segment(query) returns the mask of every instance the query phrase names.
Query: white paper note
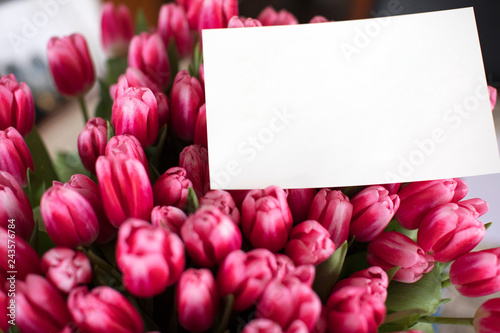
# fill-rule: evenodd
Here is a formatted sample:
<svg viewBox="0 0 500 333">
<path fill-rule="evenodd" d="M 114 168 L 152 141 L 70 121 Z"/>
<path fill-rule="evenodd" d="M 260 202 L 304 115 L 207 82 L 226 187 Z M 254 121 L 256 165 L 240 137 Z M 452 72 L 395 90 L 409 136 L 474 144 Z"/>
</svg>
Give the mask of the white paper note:
<svg viewBox="0 0 500 333">
<path fill-rule="evenodd" d="M 276 185 L 286 188 L 332 187 L 403 182 L 478 175 L 500 172 L 500 162 L 473 8 L 363 20 L 289 26 L 204 30 L 203 35 L 210 176 L 212 189 L 250 189 Z"/>
</svg>

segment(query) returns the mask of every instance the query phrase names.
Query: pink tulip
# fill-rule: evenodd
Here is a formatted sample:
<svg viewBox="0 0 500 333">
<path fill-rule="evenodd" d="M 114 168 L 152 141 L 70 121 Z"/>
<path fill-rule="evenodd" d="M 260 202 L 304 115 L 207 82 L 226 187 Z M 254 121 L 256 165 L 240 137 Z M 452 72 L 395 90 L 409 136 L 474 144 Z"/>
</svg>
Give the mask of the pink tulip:
<svg viewBox="0 0 500 333">
<path fill-rule="evenodd" d="M 22 332 L 42 333 L 53 332 L 60 332 L 71 319 L 70 315 L 66 306 L 66 302 L 59 292 L 45 279 L 41 276 L 31 274 L 26 277 L 25 281 L 16 280 L 16 324 Z"/>
<path fill-rule="evenodd" d="M 0 130 L 4 130 L 10 127 L 14 127 L 23 136 L 25 136 L 31 132 L 35 122 L 35 109 L 33 97 L 30 89 L 25 82 L 18 83 L 14 74 L 9 74 L 4 76 L 0 77 Z"/>
<path fill-rule="evenodd" d="M 230 19 L 234 16 L 238 14 L 238 4 L 237 0 L 195 0 L 193 1 L 188 1 L 187 6 L 188 20 L 191 30 L 198 30 L 200 33 L 203 29 L 222 28 L 226 28 Z"/>
<path fill-rule="evenodd" d="M 310 188 L 306 189 L 288 189 L 284 191 L 287 195 L 287 201 L 293 217 L 294 225 L 304 221 L 308 219 L 308 215 L 312 204 L 315 197 L 317 193 L 316 189 Z"/>
<path fill-rule="evenodd" d="M 473 199 L 464 200 L 456 203 L 458 204 L 458 205 L 467 209 L 471 211 L 477 217 L 479 217 L 483 215 L 488 212 L 489 208 L 488 204 L 484 200 L 477 198 L 471 198 Z"/>
<path fill-rule="evenodd" d="M 315 277 L 315 266 L 310 264 L 300 265 L 296 266 L 292 260 L 287 256 L 283 254 L 277 253 L 275 254 L 277 267 L 273 277 L 279 280 L 284 280 L 289 278 L 293 278 L 297 279 L 302 283 L 310 287 L 312 287 Z"/>
<path fill-rule="evenodd" d="M 318 15 L 311 18 L 312 19 L 308 22 L 311 23 L 322 23 L 329 22 L 328 19 L 323 16 Z"/>
<path fill-rule="evenodd" d="M 154 226 L 163 228 L 174 233 L 178 235 L 180 234 L 180 230 L 182 226 L 187 218 L 186 214 L 180 209 L 176 207 L 172 206 L 155 206 L 152 211 L 151 216 L 151 221 Z"/>
<path fill-rule="evenodd" d="M 123 282 L 128 291 L 134 295 L 140 297 L 152 297 L 159 294 L 165 290 L 167 286 L 171 285 L 177 282 L 185 266 L 184 247 L 179 237 L 175 234 L 170 232 L 165 229 L 156 227 L 143 220 L 135 219 L 129 219 L 121 225 L 119 230 L 116 249 L 116 256 L 118 267 L 123 273 Z"/>
<path fill-rule="evenodd" d="M 127 157 L 122 154 L 99 157 L 96 163 L 96 170 L 101 194 L 106 214 L 112 225 L 119 227 L 126 219 L 130 217 L 149 220 L 153 204 L 153 192 L 149 178 L 145 169 L 141 162 L 134 158 Z"/>
<path fill-rule="evenodd" d="M 384 187 L 375 185 L 366 188 L 354 196 L 351 201 L 353 208 L 353 215 L 349 231 L 350 234 L 355 236 L 357 241 L 364 242 L 368 242 L 374 239 L 381 234 L 392 218 L 398 209 L 400 202 L 398 195 L 396 194 L 389 195 L 389 193 Z"/>
<path fill-rule="evenodd" d="M 9 220 L 14 220 L 14 223 L 16 236 L 20 237 L 25 240 L 29 240 L 33 231 L 34 225 L 33 211 L 29 201 L 24 191 L 14 177 L 9 173 L 5 171 L 0 171 L 0 226 L 1 226 L 7 229 L 9 224 Z"/>
<path fill-rule="evenodd" d="M 87 287 L 79 287 L 72 290 L 69 295 L 68 300 L 68 308 L 75 323 L 80 331 L 85 332 L 102 332 L 131 333 L 143 333 L 143 322 L 138 312 L 127 299 L 127 298 L 117 291 L 107 286 L 100 286 L 93 289 L 89 292 Z"/>
<path fill-rule="evenodd" d="M 168 47 L 171 42 L 175 43 L 175 45 L 180 56 L 186 56 L 191 53 L 193 46 L 193 39 L 190 31 L 186 13 L 182 7 L 173 3 L 161 5 L 158 20 L 158 30 L 165 45 Z"/>
<path fill-rule="evenodd" d="M 25 241 L 21 238 L 18 238 L 16 234 L 12 232 L 12 229 L 0 227 L 0 244 L 4 244 L 0 249 L 0 277 L 7 278 L 12 277 L 10 271 L 16 271 L 15 275 L 14 275 L 17 280 L 23 280 L 29 274 L 41 274 L 40 265 L 40 260 L 35 250 Z M 14 263 L 9 260 L 15 260 Z M 15 257 L 11 255 L 15 253 Z"/>
<path fill-rule="evenodd" d="M 107 142 L 107 132 L 108 130 L 106 121 L 102 118 L 96 117 L 89 120 L 84 128 L 80 133 L 77 141 L 79 156 L 85 168 L 92 173 L 95 174 L 95 162 L 99 156 L 104 155 Z"/>
<path fill-rule="evenodd" d="M 124 5 L 115 6 L 112 2 L 105 2 L 102 8 L 101 25 L 101 41 L 104 51 L 111 57 L 126 56 L 129 44 L 134 34 L 132 16 L 128 7 Z"/>
<path fill-rule="evenodd" d="M 182 327 L 191 332 L 203 332 L 213 326 L 216 314 L 218 309 L 219 299 L 216 283 L 212 273 L 207 269 L 196 269 L 190 268 L 183 272 L 177 285 L 176 296 L 176 301 L 178 317 L 179 322 Z"/>
<path fill-rule="evenodd" d="M 238 209 L 231 195 L 227 191 L 219 190 L 209 190 L 204 196 L 199 199 L 199 203 L 201 206 L 210 205 L 215 206 L 221 210 L 225 214 L 232 219 L 233 222 L 238 226 L 240 222 L 240 214 Z"/>
<path fill-rule="evenodd" d="M 273 253 L 265 249 L 254 249 L 246 253 L 240 250 L 236 250 L 230 253 L 224 260 L 219 268 L 217 276 L 217 282 L 221 296 L 232 294 L 235 297 L 234 306 L 235 311 L 242 311 L 251 307 L 260 297 L 264 289 L 275 274 L 277 267 L 276 259 Z"/>
<path fill-rule="evenodd" d="M 8 297 L 8 293 L 3 290 L 3 288 L 0 288 L 0 328 L 3 332 L 7 332 L 10 326 L 9 321 L 11 320 L 11 316 L 14 317 L 15 315 L 16 309 L 15 305 L 11 304 L 9 299 Z"/>
<path fill-rule="evenodd" d="M 158 111 L 159 128 L 160 130 L 163 126 L 168 124 L 170 111 L 169 103 L 168 98 L 164 93 L 160 92 L 156 92 L 155 97 L 157 101 Z"/>
<path fill-rule="evenodd" d="M 27 169 L 34 171 L 34 166 L 32 157 L 27 145 L 20 133 L 14 127 L 10 127 L 5 130 L 0 130 L 0 171 L 5 171 L 11 174 L 21 186 L 27 185 Z"/>
<path fill-rule="evenodd" d="M 393 280 L 406 283 L 412 283 L 418 281 L 424 274 L 430 272 L 434 266 L 434 259 L 423 250 L 418 244 L 408 237 L 396 231 L 389 231 L 383 233 L 369 243 L 367 258 L 369 264 L 373 266 L 379 266 L 385 270 L 398 266 L 401 267 L 394 276 Z"/>
<path fill-rule="evenodd" d="M 258 319 L 254 319 L 247 324 L 244 328 L 242 332 L 243 333 L 283 333 L 282 329 L 281 328 L 277 323 L 272 320 L 265 318 L 256 318 Z"/>
<path fill-rule="evenodd" d="M 335 250 L 335 246 L 327 230 L 320 224 L 316 221 L 312 220 L 307 220 L 293 227 L 290 234 L 290 239 L 285 247 L 285 254 L 291 258 L 296 265 L 310 264 L 317 265 L 329 258 Z"/>
<path fill-rule="evenodd" d="M 158 106 L 156 98 L 151 90 L 144 88 L 136 88 L 132 87 L 126 89 L 121 95 L 116 98 L 113 104 L 111 120 L 117 135 L 130 134 L 136 137 L 144 148 L 153 144 L 157 138 L 158 130 Z"/>
<path fill-rule="evenodd" d="M 212 206 L 204 206 L 199 208 L 196 212 L 188 216 L 181 228 L 180 233 L 186 247 L 187 252 L 194 263 L 201 267 L 212 267 L 221 263 L 228 254 L 234 250 L 240 249 L 242 244 L 242 236 L 240 231 L 236 224 L 216 207 Z"/>
<path fill-rule="evenodd" d="M 337 249 L 341 244 L 348 239 L 350 222 L 351 220 L 353 207 L 349 200 L 350 199 L 339 190 L 321 189 L 314 198 L 309 211 L 308 219 L 318 221 L 321 225 L 327 229 Z"/>
<path fill-rule="evenodd" d="M 476 333 L 494 333 L 498 332 L 498 327 L 500 327 L 500 298 L 492 298 L 484 302 L 477 310 L 474 316 L 473 325 Z"/>
<path fill-rule="evenodd" d="M 187 174 L 185 169 L 178 167 L 172 167 L 157 179 L 153 186 L 154 200 L 155 205 L 164 206 L 174 206 L 184 210 L 187 201 L 188 189 L 189 187 L 193 187 L 192 182 L 187 178 Z"/>
<path fill-rule="evenodd" d="M 209 189 L 209 177 L 208 150 L 198 145 L 191 145 L 184 148 L 180 154 L 179 161 L 179 167 L 184 168 L 186 171 L 188 179 L 190 179 L 193 185 L 193 189 L 198 197 L 202 197 Z"/>
<path fill-rule="evenodd" d="M 118 79 L 118 83 L 110 87 L 110 97 L 114 100 L 122 94 L 126 89 L 131 87 L 140 88 L 146 88 L 150 89 L 154 93 L 161 92 L 162 90 L 156 82 L 145 74 L 141 69 L 132 67 L 128 67 L 124 74 L 120 75 Z"/>
<path fill-rule="evenodd" d="M 206 120 L 206 106 L 204 103 L 199 109 L 199 110 L 196 121 L 194 134 L 193 143 L 199 145 L 204 148 L 208 149 L 207 125 Z M 200 73 L 200 80 L 201 78 L 202 77 Z M 203 85 L 203 81 L 201 81 L 202 83 Z"/>
<path fill-rule="evenodd" d="M 497 99 L 497 89 L 491 86 L 488 86 L 489 97 L 491 106 L 491 107 L 492 112 L 495 107 Z"/>
<path fill-rule="evenodd" d="M 263 190 L 253 190 L 248 193 L 243 203 L 242 210 L 241 224 L 244 235 L 249 239 L 253 247 L 258 248 L 266 248 L 273 252 L 281 250 L 285 245 L 292 227 L 293 222 L 291 213 L 286 200 L 286 195 L 282 188 L 275 186 L 270 186 Z"/>
<path fill-rule="evenodd" d="M 260 27 L 263 25 L 262 24 L 259 20 L 250 18 L 241 18 L 237 16 L 234 16 L 229 20 L 227 28 L 232 28 L 253 27 Z"/>
<path fill-rule="evenodd" d="M 198 74 L 200 83 L 202 87 L 203 91 L 205 91 L 205 78 L 204 69 L 204 65 L 202 62 L 199 67 Z"/>
<path fill-rule="evenodd" d="M 60 38 L 53 37 L 49 40 L 47 48 L 47 55 L 50 71 L 59 92 L 63 95 L 74 97 L 78 97 L 84 95 L 93 85 L 95 81 L 95 74 L 94 69 L 85 38 L 80 34 L 72 34 L 72 35 Z"/>
<path fill-rule="evenodd" d="M 476 218 L 480 215 L 476 211 L 459 205 L 455 203 L 449 203 L 437 207 L 426 214 L 420 225 L 417 236 L 417 241 L 424 251 L 433 256 L 437 262 L 450 262 L 471 251 L 483 238 L 485 234 L 485 226 Z"/>
<path fill-rule="evenodd" d="M 374 295 L 385 301 L 387 297 L 387 290 L 389 283 L 389 279 L 384 269 L 378 266 L 372 266 L 368 268 L 357 272 L 356 272 L 345 279 L 338 281 L 335 285 L 333 289 L 332 293 L 338 290 L 347 286 L 357 286 L 366 287 L 370 295 Z"/>
<path fill-rule="evenodd" d="M 149 166 L 146 155 L 142 146 L 138 139 L 134 136 L 129 134 L 125 134 L 123 135 L 117 135 L 110 138 L 105 148 L 105 154 L 106 156 L 119 154 L 123 154 L 128 157 L 138 159 L 144 167 L 147 173 L 149 174 Z"/>
<path fill-rule="evenodd" d="M 296 17 L 285 9 L 283 9 L 278 12 L 270 6 L 266 6 L 260 13 L 257 18 L 261 22 L 263 26 L 286 25 L 293 25 L 299 23 Z"/>
<path fill-rule="evenodd" d="M 42 195 L 40 207 L 42 217 L 49 236 L 56 245 L 74 248 L 81 245 L 89 245 L 95 241 L 99 233 L 99 223 L 95 212 L 92 206 L 88 200 L 76 191 L 68 187 L 55 184 Z"/>
<path fill-rule="evenodd" d="M 64 294 L 68 294 L 72 289 L 81 284 L 87 284 L 91 282 L 92 278 L 92 271 L 90 262 L 84 253 L 64 247 L 55 247 L 46 252 L 41 259 L 41 269 L 45 276 L 52 284 L 55 287 Z"/>
<path fill-rule="evenodd" d="M 450 281 L 461 294 L 468 297 L 479 297 L 489 295 L 494 293 L 500 291 L 500 248 L 495 248 L 476 252 L 471 252 L 460 257 L 453 262 L 450 268 Z"/>
</svg>

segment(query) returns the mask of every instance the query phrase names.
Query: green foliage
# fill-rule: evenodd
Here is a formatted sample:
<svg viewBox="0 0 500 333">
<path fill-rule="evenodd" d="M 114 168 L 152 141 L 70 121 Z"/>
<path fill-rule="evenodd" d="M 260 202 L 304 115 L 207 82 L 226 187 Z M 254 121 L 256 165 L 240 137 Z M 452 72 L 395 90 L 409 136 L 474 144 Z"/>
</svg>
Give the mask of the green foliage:
<svg viewBox="0 0 500 333">
<path fill-rule="evenodd" d="M 346 240 L 329 258 L 322 263 L 316 266 L 316 274 L 315 279 L 313 285 L 313 290 L 318 294 L 324 305 L 331 292 L 341 273 L 343 265 L 345 260 L 348 247 Z"/>
</svg>

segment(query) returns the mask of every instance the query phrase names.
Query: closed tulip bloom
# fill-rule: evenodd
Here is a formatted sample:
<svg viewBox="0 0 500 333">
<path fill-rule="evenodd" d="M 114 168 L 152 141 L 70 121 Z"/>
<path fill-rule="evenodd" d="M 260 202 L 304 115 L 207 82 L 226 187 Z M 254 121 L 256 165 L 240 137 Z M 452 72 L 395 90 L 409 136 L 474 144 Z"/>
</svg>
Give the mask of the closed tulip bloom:
<svg viewBox="0 0 500 333">
<path fill-rule="evenodd" d="M 179 161 L 179 167 L 186 169 L 187 176 L 191 181 L 196 194 L 198 197 L 202 197 L 208 191 L 210 186 L 209 181 L 208 150 L 198 145 L 191 145 L 184 148 L 180 154 Z"/>
<path fill-rule="evenodd" d="M 162 38 L 162 39 L 167 48 L 172 41 L 174 43 L 180 56 L 185 56 L 189 55 L 193 47 L 193 39 L 190 31 L 186 13 L 183 7 L 172 3 L 161 5 L 158 20 L 158 31 Z"/>
<path fill-rule="evenodd" d="M 493 298 L 484 302 L 476 311 L 474 317 L 473 323 L 474 329 L 476 333 L 497 333 L 500 326 L 500 298 Z"/>
<path fill-rule="evenodd" d="M 368 242 L 374 239 L 381 234 L 392 218 L 398 209 L 400 201 L 397 194 L 388 195 L 390 194 L 384 187 L 375 185 L 367 187 L 352 198 L 351 202 L 353 206 L 353 214 L 349 231 L 350 234 L 355 236 L 357 241 L 364 242 Z"/>
<path fill-rule="evenodd" d="M 283 9 L 278 12 L 271 6 L 267 6 L 267 7 L 263 9 L 260 13 L 257 18 L 262 24 L 263 26 L 286 25 L 293 25 L 299 23 L 296 17 L 285 9 Z"/>
<path fill-rule="evenodd" d="M 221 28 L 226 28 L 230 19 L 234 16 L 238 16 L 238 4 L 237 0 L 195 0 L 193 1 L 189 1 L 188 5 L 188 21 L 191 29 L 196 30 L 200 32 L 204 29 Z"/>
<path fill-rule="evenodd" d="M 242 205 L 242 211 L 241 224 L 243 232 L 254 248 L 266 248 L 273 252 L 276 252 L 282 249 L 286 243 L 293 224 L 292 216 L 286 200 L 286 195 L 283 189 L 276 186 L 270 186 L 263 190 L 253 190 L 248 193 Z"/>
<path fill-rule="evenodd" d="M 172 167 L 159 177 L 153 186 L 154 200 L 155 205 L 164 206 L 174 206 L 184 210 L 187 201 L 188 189 L 189 187 L 193 187 L 192 182 L 187 178 L 187 174 L 185 169 L 178 167 Z"/>
<path fill-rule="evenodd" d="M 205 148 L 208 149 L 207 125 L 206 120 L 206 106 L 204 103 L 199 109 L 199 110 L 196 121 L 194 134 L 193 143 Z M 200 80 L 201 78 L 202 77 L 200 73 Z M 202 83 L 203 85 L 203 81 L 201 81 Z"/>
<path fill-rule="evenodd" d="M 215 280 L 211 272 L 207 269 L 196 269 L 190 268 L 183 272 L 177 285 L 176 294 L 176 301 L 178 317 L 179 322 L 182 327 L 191 332 L 203 332 L 213 326 L 219 303 L 219 297 Z"/>
<path fill-rule="evenodd" d="M 141 162 L 136 159 L 120 155 L 100 156 L 96 163 L 96 170 L 101 194 L 106 214 L 112 225 L 119 227 L 126 219 L 130 217 L 149 220 L 153 204 L 153 190 L 146 171 Z"/>
<path fill-rule="evenodd" d="M 323 23 L 328 22 L 328 19 L 323 16 L 318 15 L 311 18 L 312 19 L 308 22 L 311 23 Z"/>
<path fill-rule="evenodd" d="M 308 215 L 313 201 L 317 193 L 316 189 L 312 188 L 306 189 L 288 189 L 284 191 L 287 195 L 287 201 L 291 212 L 293 217 L 294 225 L 304 221 L 308 219 Z"/>
<path fill-rule="evenodd" d="M 341 280 L 336 283 L 332 291 L 332 293 L 341 288 L 348 286 L 359 286 L 366 287 L 370 295 L 379 296 L 384 302 L 387 298 L 387 290 L 389 283 L 389 279 L 384 269 L 378 266 L 372 266 L 368 268 L 354 273 L 347 278 Z"/>
<path fill-rule="evenodd" d="M 80 34 L 75 33 L 71 35 L 60 38 L 54 37 L 49 40 L 47 48 L 47 56 L 50 70 L 56 86 L 59 92 L 63 95 L 74 97 L 78 97 L 83 95 L 91 88 L 95 81 L 95 74 L 94 69 L 85 38 Z"/>
<path fill-rule="evenodd" d="M 497 92 L 496 88 L 492 87 L 493 86 L 488 86 L 489 97 L 491 106 L 491 110 L 493 110 L 495 107 L 497 99 Z"/>
<path fill-rule="evenodd" d="M 161 92 L 162 90 L 156 82 L 152 79 L 147 76 L 141 69 L 132 67 L 128 67 L 124 74 L 120 75 L 118 79 L 118 83 L 111 86 L 110 89 L 110 97 L 114 100 L 125 91 L 128 87 L 144 88 L 148 88 L 154 93 Z"/>
<path fill-rule="evenodd" d="M 252 27 L 258 27 L 262 26 L 262 24 L 259 20 L 250 18 L 241 18 L 237 16 L 234 16 L 229 20 L 227 28 L 231 28 Z"/>
<path fill-rule="evenodd" d="M 236 250 L 230 253 L 224 260 L 219 268 L 217 276 L 217 282 L 221 296 L 232 294 L 234 297 L 234 309 L 237 311 L 242 311 L 251 307 L 259 298 L 270 280 L 274 277 L 277 266 L 276 259 L 273 253 L 265 249 L 254 249 L 246 253 L 240 250 Z"/>
<path fill-rule="evenodd" d="M 447 178 L 449 179 L 416 182 L 410 183 L 401 189 L 398 193 L 400 200 L 400 207 L 396 213 L 396 218 L 401 225 L 408 229 L 417 229 L 426 213 L 433 208 L 446 203 L 452 202 L 458 183 L 456 179 Z"/>
<path fill-rule="evenodd" d="M 171 108 L 170 123 L 175 134 L 183 140 L 192 141 L 194 137 L 195 128 L 198 112 L 201 106 L 204 104 L 205 100 L 203 89 L 200 83 L 195 77 L 191 77 L 187 71 L 188 70 L 180 70 L 177 74 L 174 80 L 170 96 Z"/>
<path fill-rule="evenodd" d="M 10 326 L 11 325 L 7 322 L 10 320 L 11 311 L 13 314 L 15 311 L 15 305 L 14 307 L 10 309 L 8 308 L 10 301 L 6 292 L 2 289 L 4 288 L 0 288 L 0 329 L 5 332 L 7 332 Z"/>
<path fill-rule="evenodd" d="M 72 290 L 69 295 L 68 300 L 68 308 L 75 323 L 78 329 L 83 332 L 104 333 L 108 332 L 125 333 L 142 333 L 144 328 L 141 317 L 137 311 L 127 299 L 127 298 L 117 291 L 107 286 L 100 286 L 92 289 L 89 293 L 87 287 L 79 287 Z"/>
<path fill-rule="evenodd" d="M 201 206 L 208 205 L 216 206 L 218 208 L 225 214 L 232 219 L 235 224 L 239 226 L 240 220 L 240 214 L 238 209 L 231 195 L 227 191 L 219 190 L 209 190 L 204 196 L 199 199 L 199 203 Z"/>
<path fill-rule="evenodd" d="M 282 280 L 274 279 L 268 283 L 257 304 L 256 309 L 257 317 L 270 319 L 278 323 L 284 331 L 286 330 L 294 320 L 300 320 L 305 324 L 309 331 L 313 329 L 320 316 L 322 308 L 320 299 L 316 293 L 308 286 L 302 283 L 298 279 L 292 278 Z"/>
<path fill-rule="evenodd" d="M 320 224 L 316 221 L 312 220 L 307 220 L 295 226 L 290 233 L 290 239 L 285 247 L 285 254 L 291 258 L 296 265 L 308 264 L 317 265 L 329 258 L 335 250 L 335 246 L 327 230 Z"/>
<path fill-rule="evenodd" d="M 44 333 L 51 332 L 59 332 L 72 320 L 66 306 L 66 302 L 59 292 L 44 278 L 38 275 L 31 274 L 26 277 L 25 281 L 16 280 L 16 324 L 22 332 Z"/>
<path fill-rule="evenodd" d="M 18 83 L 13 73 L 4 76 L 0 77 L 0 130 L 4 130 L 10 127 L 14 127 L 23 136 L 25 136 L 31 132 L 35 122 L 35 110 L 33 97 L 30 89 L 25 82 Z"/>
<path fill-rule="evenodd" d="M 468 297 L 479 297 L 489 295 L 494 293 L 500 291 L 500 248 L 495 248 L 476 252 L 471 252 L 460 257 L 453 262 L 450 268 L 450 281 L 461 294 Z"/>
<path fill-rule="evenodd" d="M 488 203 L 481 199 L 477 198 L 471 198 L 473 199 L 464 200 L 456 203 L 460 206 L 469 209 L 477 218 L 483 215 L 488 212 L 489 208 Z"/>
<path fill-rule="evenodd" d="M 151 216 L 151 221 L 154 226 L 163 228 L 172 232 L 178 235 L 180 234 L 180 229 L 184 223 L 187 218 L 186 214 L 180 209 L 174 206 L 155 206 L 152 211 Z"/>
<path fill-rule="evenodd" d="M 187 252 L 195 264 L 202 267 L 212 267 L 221 263 L 228 254 L 234 250 L 241 248 L 242 240 L 242 236 L 240 231 L 236 224 L 216 207 L 212 206 L 204 206 L 199 208 L 196 212 L 188 216 L 181 228 L 181 237 L 185 244 Z"/>
<path fill-rule="evenodd" d="M 0 244 L 4 245 L 0 250 L 0 276 L 6 278 L 10 276 L 10 274 L 6 272 L 14 270 L 10 266 L 8 255 L 12 255 L 14 249 L 15 251 L 15 263 L 16 279 L 20 280 L 24 279 L 29 274 L 41 274 L 40 265 L 40 260 L 36 252 L 27 242 L 20 238 L 14 237 L 12 235 L 17 235 L 11 232 L 9 233 L 7 228 L 0 227 Z M 15 248 L 7 248 L 11 244 L 15 244 Z M 15 240 L 15 243 L 11 242 Z"/>
<path fill-rule="evenodd" d="M 72 289 L 81 284 L 87 284 L 91 282 L 92 278 L 92 271 L 90 262 L 84 253 L 64 247 L 55 247 L 46 252 L 41 259 L 41 270 L 49 281 L 60 291 L 65 294 L 68 294 Z"/>
<path fill-rule="evenodd" d="M 84 128 L 80 133 L 77 141 L 79 156 L 85 168 L 92 173 L 95 174 L 95 162 L 99 156 L 104 155 L 107 142 L 107 132 L 108 130 L 106 121 L 98 116 L 89 120 Z"/>
<path fill-rule="evenodd" d="M 121 225 L 119 230 L 116 249 L 116 256 L 118 267 L 123 273 L 123 282 L 128 291 L 132 294 L 139 297 L 152 297 L 159 294 L 165 290 L 167 286 L 171 285 L 177 282 L 185 266 L 184 247 L 179 237 L 175 234 L 165 229 L 156 227 L 143 220 L 135 219 L 128 219 L 125 223 Z"/>
<path fill-rule="evenodd" d="M 434 259 L 423 250 L 418 244 L 408 237 L 400 233 L 393 231 L 389 231 L 383 233 L 378 237 L 369 243 L 368 248 L 367 260 L 370 265 L 375 266 L 379 266 L 385 270 L 398 266 L 401 267 L 394 276 L 393 280 L 406 283 L 412 283 L 418 281 L 424 274 L 430 272 L 434 266 Z"/>
<path fill-rule="evenodd" d="M 149 174 L 149 166 L 146 155 L 142 146 L 138 139 L 134 136 L 129 134 L 125 134 L 123 135 L 117 135 L 110 138 L 106 146 L 105 151 L 105 156 L 120 154 L 139 160 L 144 167 L 147 173 Z"/>
<path fill-rule="evenodd" d="M 327 229 L 337 249 L 343 242 L 347 240 L 349 235 L 349 229 L 353 208 L 348 197 L 339 190 L 321 189 L 314 198 L 309 211 L 308 219 L 318 221 L 321 225 Z"/>
<path fill-rule="evenodd" d="M 160 130 L 163 126 L 168 124 L 170 110 L 168 98 L 164 93 L 160 92 L 156 92 L 155 95 L 156 101 L 157 99 L 158 111 L 159 128 Z"/>
<path fill-rule="evenodd" d="M 123 94 L 116 98 L 113 104 L 111 120 L 117 135 L 130 134 L 136 137 L 143 147 L 151 146 L 156 140 L 158 133 L 158 107 L 156 98 L 151 90 L 144 88 L 136 88 L 132 87 L 126 89 Z"/>
<path fill-rule="evenodd" d="M 59 185 L 52 185 L 43 195 L 41 199 L 40 208 L 42 217 L 49 236 L 56 245 L 74 248 L 81 245 L 89 245 L 95 241 L 99 233 L 99 224 L 94 210 L 89 201 L 76 191 L 70 188 Z"/>
<path fill-rule="evenodd" d="M 315 277 L 315 266 L 309 264 L 299 265 L 295 265 L 291 258 L 286 255 L 278 253 L 275 253 L 277 268 L 274 274 L 274 278 L 281 280 L 291 278 L 296 278 L 302 283 L 311 287 L 312 287 Z"/>
<path fill-rule="evenodd" d="M 14 220 L 16 237 L 19 236 L 25 240 L 29 240 L 33 231 L 34 225 L 33 211 L 29 201 L 26 195 L 17 181 L 11 174 L 5 171 L 0 171 L 0 226 L 7 228 L 9 224 L 9 220 Z"/>
<path fill-rule="evenodd" d="M 459 205 L 455 203 L 448 203 L 435 208 L 428 213 L 423 219 L 420 225 L 417 236 L 417 241 L 424 251 L 433 256 L 437 262 L 450 262 L 471 251 L 483 238 L 485 234 L 485 228 L 483 224 L 477 220 L 478 215 L 477 211 Z"/>
<path fill-rule="evenodd" d="M 243 333 L 283 333 L 283 330 L 281 328 L 277 323 L 272 320 L 265 318 L 256 318 L 258 319 L 254 319 L 247 324 L 244 328 L 242 332 Z"/>
<path fill-rule="evenodd" d="M 129 44 L 134 34 L 132 16 L 128 7 L 124 5 L 115 6 L 112 2 L 105 2 L 102 8 L 101 25 L 101 41 L 104 51 L 111 57 L 127 56 L 127 53 Z"/>
<path fill-rule="evenodd" d="M 11 174 L 21 186 L 27 185 L 27 169 L 34 171 L 34 165 L 32 157 L 27 145 L 20 133 L 14 127 L 10 127 L 5 130 L 0 131 L 0 171 L 5 171 Z"/>
</svg>

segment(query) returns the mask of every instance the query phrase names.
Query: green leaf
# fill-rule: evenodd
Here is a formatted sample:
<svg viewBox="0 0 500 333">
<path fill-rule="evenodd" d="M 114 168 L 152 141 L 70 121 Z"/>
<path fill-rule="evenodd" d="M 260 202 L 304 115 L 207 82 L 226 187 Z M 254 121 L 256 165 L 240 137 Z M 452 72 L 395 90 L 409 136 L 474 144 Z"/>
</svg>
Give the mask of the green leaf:
<svg viewBox="0 0 500 333">
<path fill-rule="evenodd" d="M 39 206 L 41 198 L 46 189 L 51 186 L 51 184 L 47 184 L 35 174 L 30 170 L 28 169 L 27 173 L 28 185 L 26 189 L 26 193 L 32 207 L 35 208 Z"/>
<path fill-rule="evenodd" d="M 168 56 L 169 60 L 171 77 L 171 81 L 169 86 L 170 88 L 175 78 L 176 73 L 179 71 L 179 56 L 177 48 L 173 39 L 172 37 L 169 42 L 168 49 Z"/>
<path fill-rule="evenodd" d="M 384 230 L 384 232 L 389 231 L 395 231 L 405 235 L 412 239 L 412 240 L 416 241 L 417 235 L 418 230 L 410 230 L 405 228 L 400 225 L 396 218 L 393 218 Z"/>
<path fill-rule="evenodd" d="M 491 226 L 493 223 L 494 222 L 489 222 L 484 225 L 486 230 L 488 230 Z"/>
<path fill-rule="evenodd" d="M 194 48 L 193 55 L 193 60 L 189 67 L 189 71 L 190 75 L 199 79 L 199 68 L 201 64 L 203 61 L 203 57 L 199 42 L 197 42 Z"/>
<path fill-rule="evenodd" d="M 347 256 L 346 261 L 345 259 L 343 270 L 342 268 L 341 278 L 345 278 L 351 275 L 356 272 L 360 271 L 369 267 L 370 266 L 367 262 L 366 257 L 367 252 L 364 250 Z"/>
<path fill-rule="evenodd" d="M 159 169 L 160 157 L 161 159 L 163 148 L 167 135 L 167 125 L 164 125 L 160 130 L 160 132 L 158 138 L 158 143 L 150 159 L 149 158 L 150 163 L 154 165 L 157 170 Z"/>
<path fill-rule="evenodd" d="M 193 188 L 189 187 L 188 190 L 188 195 L 186 203 L 185 210 L 188 213 L 186 214 L 194 213 L 199 207 L 199 205 L 197 197 L 195 192 Z"/>
<path fill-rule="evenodd" d="M 117 83 L 119 76 L 125 73 L 128 66 L 128 61 L 127 57 L 119 57 L 115 58 L 112 58 L 107 60 L 107 68 L 108 72 L 107 73 L 106 82 L 108 86 L 108 97 L 109 95 L 109 87 L 113 84 Z"/>
<path fill-rule="evenodd" d="M 393 281 L 392 280 L 394 276 L 399 270 L 402 267 L 400 266 L 396 266 L 386 271 L 387 275 L 388 275 L 389 281 Z"/>
<path fill-rule="evenodd" d="M 111 118 L 111 112 L 113 104 L 113 102 L 111 98 L 109 93 L 109 89 L 110 85 L 100 79 L 99 78 L 99 83 L 100 89 L 99 93 L 100 99 L 97 107 L 95 113 L 95 117 L 99 117 L 104 119 L 105 120 L 110 120 Z"/>
<path fill-rule="evenodd" d="M 330 295 L 332 289 L 340 276 L 348 248 L 347 241 L 345 241 L 329 258 L 322 263 L 316 266 L 316 274 L 315 279 L 313 285 L 313 289 L 318 295 L 324 304 Z"/>
<path fill-rule="evenodd" d="M 418 323 L 410 327 L 409 328 L 409 329 L 416 330 L 420 331 L 424 333 L 434 333 L 433 325 L 432 324 L 424 323 Z"/>
<path fill-rule="evenodd" d="M 115 132 L 114 128 L 110 122 L 111 121 L 107 121 L 107 141 L 109 141 L 114 135 L 115 137 Z"/>
<path fill-rule="evenodd" d="M 68 182 L 73 174 L 83 174 L 88 176 L 89 174 L 82 164 L 79 156 L 77 153 L 65 152 L 58 152 L 55 161 L 55 166 L 60 176 L 61 182 Z"/>
<path fill-rule="evenodd" d="M 139 9 L 136 16 L 135 27 L 135 34 L 137 35 L 141 33 L 142 32 L 149 32 L 150 30 L 150 26 L 147 21 L 147 19 L 143 10 Z"/>
</svg>

